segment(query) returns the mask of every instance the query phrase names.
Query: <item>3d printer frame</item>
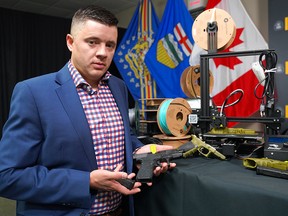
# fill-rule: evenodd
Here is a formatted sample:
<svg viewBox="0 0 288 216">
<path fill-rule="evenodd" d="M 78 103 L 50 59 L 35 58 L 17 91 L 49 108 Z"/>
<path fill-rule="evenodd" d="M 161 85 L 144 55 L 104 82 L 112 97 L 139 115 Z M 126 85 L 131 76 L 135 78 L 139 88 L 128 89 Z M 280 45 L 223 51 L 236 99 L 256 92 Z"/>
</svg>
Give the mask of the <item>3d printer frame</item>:
<svg viewBox="0 0 288 216">
<path fill-rule="evenodd" d="M 264 133 L 266 135 L 277 134 L 281 127 L 281 123 L 284 119 L 281 116 L 281 110 L 273 110 L 270 114 L 271 116 L 255 118 L 253 117 L 234 117 L 220 116 L 218 111 L 210 107 L 209 82 L 210 82 L 209 77 L 209 60 L 215 58 L 221 58 L 237 56 L 237 57 L 244 56 L 250 56 L 259 55 L 266 51 L 275 51 L 273 50 L 266 49 L 264 50 L 257 50 L 234 52 L 212 53 L 204 54 L 200 55 L 200 91 L 201 99 L 200 97 L 201 105 L 201 109 L 199 110 L 197 127 L 201 129 L 202 134 L 206 133 L 211 130 L 211 125 L 215 126 L 220 125 L 226 125 L 226 122 L 244 122 L 249 123 L 255 122 L 262 123 L 266 125 Z"/>
</svg>

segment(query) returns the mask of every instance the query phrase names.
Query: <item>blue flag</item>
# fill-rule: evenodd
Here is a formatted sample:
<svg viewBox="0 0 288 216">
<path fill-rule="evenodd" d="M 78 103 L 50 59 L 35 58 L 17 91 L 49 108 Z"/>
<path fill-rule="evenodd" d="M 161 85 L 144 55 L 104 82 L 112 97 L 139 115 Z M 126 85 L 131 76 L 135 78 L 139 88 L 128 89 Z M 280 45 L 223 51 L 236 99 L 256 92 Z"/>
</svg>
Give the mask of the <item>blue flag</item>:
<svg viewBox="0 0 288 216">
<path fill-rule="evenodd" d="M 126 31 L 124 36 L 119 45 L 115 53 L 114 62 L 116 65 L 135 101 L 142 99 L 152 98 L 163 97 L 163 95 L 158 88 L 155 81 L 151 76 L 149 71 L 147 67 L 144 62 L 144 59 L 147 52 L 152 44 L 154 40 L 155 33 L 157 30 L 159 23 L 158 17 L 157 17 L 152 4 L 150 0 L 140 0 L 130 23 Z"/>
<path fill-rule="evenodd" d="M 153 44 L 146 55 L 145 62 L 148 68 L 164 96 L 168 98 L 182 97 L 186 97 L 181 88 L 180 80 L 182 72 L 189 66 L 189 59 L 192 52 L 194 41 L 192 37 L 192 26 L 194 21 L 187 8 L 183 0 L 168 0 L 166 7 Z"/>
</svg>

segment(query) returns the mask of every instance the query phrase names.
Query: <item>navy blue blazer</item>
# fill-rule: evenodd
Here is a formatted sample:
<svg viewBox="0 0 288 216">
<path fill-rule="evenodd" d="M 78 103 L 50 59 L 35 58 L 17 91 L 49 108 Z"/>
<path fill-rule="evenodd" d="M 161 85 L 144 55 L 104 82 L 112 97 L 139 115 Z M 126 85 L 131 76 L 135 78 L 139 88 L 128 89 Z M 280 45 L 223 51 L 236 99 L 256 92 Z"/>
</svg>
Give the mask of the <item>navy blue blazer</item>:
<svg viewBox="0 0 288 216">
<path fill-rule="evenodd" d="M 91 134 L 85 115 L 73 81 L 66 64 L 60 71 L 27 80 L 19 83 L 15 86 L 12 97 L 9 117 L 3 129 L 3 136 L 0 143 L 0 195 L 7 198 L 17 200 L 17 215 L 41 216 L 52 215 L 87 215 L 97 191 L 91 192 L 89 187 L 90 171 L 97 169 L 97 163 L 94 152 Z M 112 75 L 107 82 L 116 101 L 123 119 L 125 131 L 125 149 L 126 171 L 131 174 L 133 162 L 132 152 L 143 144 L 132 133 L 129 122 L 128 107 L 128 93 L 124 82 Z M 130 215 L 133 215 L 133 200 L 131 195 L 130 200 Z"/>
</svg>

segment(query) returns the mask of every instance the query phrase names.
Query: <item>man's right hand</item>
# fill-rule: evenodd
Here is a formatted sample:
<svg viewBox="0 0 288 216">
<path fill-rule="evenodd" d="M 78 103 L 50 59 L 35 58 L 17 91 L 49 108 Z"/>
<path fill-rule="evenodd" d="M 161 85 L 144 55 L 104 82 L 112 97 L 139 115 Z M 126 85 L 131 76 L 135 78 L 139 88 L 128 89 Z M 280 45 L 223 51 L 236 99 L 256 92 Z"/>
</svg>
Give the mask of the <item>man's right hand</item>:
<svg viewBox="0 0 288 216">
<path fill-rule="evenodd" d="M 90 187 L 93 189 L 97 190 L 112 191 L 116 191 L 125 195 L 131 195 L 141 192 L 140 188 L 141 184 L 140 182 L 135 182 L 134 187 L 130 190 L 125 187 L 118 182 L 117 179 L 124 179 L 128 178 L 131 179 L 135 177 L 135 173 L 130 173 L 129 175 L 125 172 L 120 172 L 119 170 L 121 169 L 121 165 L 118 165 L 114 171 L 103 170 L 99 169 L 100 170 L 93 170 L 90 174 Z"/>
</svg>

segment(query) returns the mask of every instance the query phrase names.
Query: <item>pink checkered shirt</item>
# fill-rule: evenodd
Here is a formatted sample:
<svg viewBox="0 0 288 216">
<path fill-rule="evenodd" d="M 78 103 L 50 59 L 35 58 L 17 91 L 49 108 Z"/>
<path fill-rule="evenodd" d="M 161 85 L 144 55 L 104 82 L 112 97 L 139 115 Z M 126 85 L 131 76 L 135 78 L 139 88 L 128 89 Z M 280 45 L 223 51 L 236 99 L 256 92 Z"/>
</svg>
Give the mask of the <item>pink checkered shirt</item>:
<svg viewBox="0 0 288 216">
<path fill-rule="evenodd" d="M 124 139 L 124 128 L 122 118 L 113 96 L 108 86 L 107 81 L 111 75 L 108 71 L 99 83 L 97 91 L 94 91 L 77 70 L 69 60 L 68 67 L 73 79 L 90 127 L 98 168 L 106 170 L 114 170 L 117 165 L 121 163 L 124 168 L 124 154 L 125 150 Z M 95 201 L 90 210 L 90 214 L 99 215 L 112 211 L 118 207 L 121 202 L 122 196 L 120 193 L 113 191 L 98 191 Z"/>
</svg>

